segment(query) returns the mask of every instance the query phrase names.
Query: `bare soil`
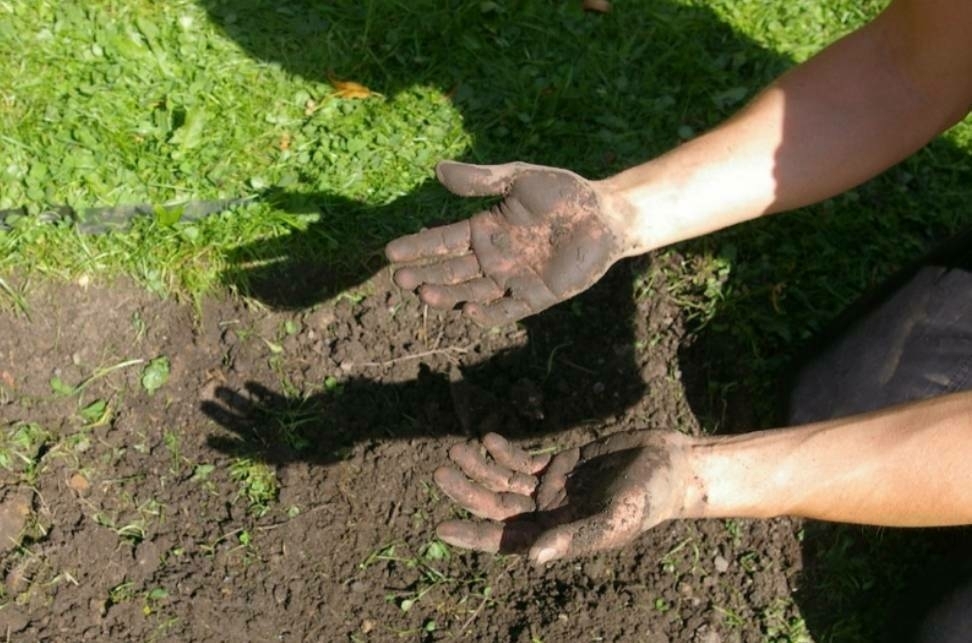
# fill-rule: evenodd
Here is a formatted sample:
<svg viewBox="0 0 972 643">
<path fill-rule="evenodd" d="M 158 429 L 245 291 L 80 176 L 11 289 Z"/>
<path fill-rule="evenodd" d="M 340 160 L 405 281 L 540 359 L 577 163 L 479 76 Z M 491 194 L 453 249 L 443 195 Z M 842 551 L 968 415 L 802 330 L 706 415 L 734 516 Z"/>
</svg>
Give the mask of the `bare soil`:
<svg viewBox="0 0 972 643">
<path fill-rule="evenodd" d="M 430 480 L 453 442 L 494 429 L 536 448 L 579 444 L 607 433 L 631 428 L 701 430 L 686 400 L 676 354 L 687 336 L 677 306 L 665 296 L 664 272 L 635 261 L 621 264 L 595 289 L 524 324 L 484 332 L 454 314 L 434 314 L 392 285 L 386 269 L 343 297 L 300 311 L 274 312 L 253 299 L 209 298 L 195 305 L 162 300 L 127 282 L 96 286 L 32 284 L 23 311 L 10 306 L 0 317 L 0 426 L 11 461 L 0 472 L 0 635 L 16 641 L 147 640 L 172 641 L 382 641 L 405 640 L 550 641 L 763 641 L 799 630 L 804 525 L 799 521 L 687 521 L 661 526 L 622 551 L 536 568 L 520 559 L 449 550 L 434 539 L 434 525 L 457 511 Z M 152 394 L 141 383 L 146 364 L 162 355 L 171 363 L 169 379 Z M 653 297 L 632 297 L 631 274 L 651 274 Z M 82 411 L 100 399 L 108 404 L 102 417 Z M 15 440 L 28 424 L 40 438 Z"/>
</svg>

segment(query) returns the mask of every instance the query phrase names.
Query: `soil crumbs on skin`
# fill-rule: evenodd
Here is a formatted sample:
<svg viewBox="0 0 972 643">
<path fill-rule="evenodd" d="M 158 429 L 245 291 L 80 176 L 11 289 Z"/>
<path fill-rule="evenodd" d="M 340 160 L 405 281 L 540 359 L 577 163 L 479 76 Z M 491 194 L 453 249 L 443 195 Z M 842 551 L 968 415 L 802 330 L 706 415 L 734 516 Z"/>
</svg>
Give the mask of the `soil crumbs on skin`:
<svg viewBox="0 0 972 643">
<path fill-rule="evenodd" d="M 523 325 L 483 331 L 452 314 L 433 313 L 393 286 L 385 270 L 348 295 L 299 312 L 274 312 L 254 301 L 212 298 L 193 306 L 162 300 L 124 281 L 105 286 L 32 285 L 23 307 L 0 312 L 0 635 L 12 640 L 305 641 L 479 640 L 486 641 L 757 641 L 800 621 L 791 597 L 801 566 L 798 521 L 684 521 L 658 527 L 624 550 L 536 568 L 518 557 L 483 555 L 451 549 L 435 539 L 434 525 L 458 512 L 430 481 L 454 441 L 497 429 L 531 448 L 568 447 L 620 429 L 661 428 L 700 431 L 684 399 L 676 355 L 684 324 L 662 286 L 653 297 L 633 298 L 619 267 L 592 291 Z"/>
</svg>

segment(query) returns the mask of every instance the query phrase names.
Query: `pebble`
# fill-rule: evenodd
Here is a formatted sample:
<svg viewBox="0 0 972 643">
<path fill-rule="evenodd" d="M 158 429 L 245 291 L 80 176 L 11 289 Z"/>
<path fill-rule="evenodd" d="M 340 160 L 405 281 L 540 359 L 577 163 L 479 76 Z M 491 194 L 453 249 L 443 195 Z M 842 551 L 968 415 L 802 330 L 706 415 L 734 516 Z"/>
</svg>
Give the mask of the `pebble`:
<svg viewBox="0 0 972 643">
<path fill-rule="evenodd" d="M 0 504 L 0 554 L 19 546 L 21 536 L 31 512 L 30 496 L 25 493 L 11 493 Z"/>
</svg>

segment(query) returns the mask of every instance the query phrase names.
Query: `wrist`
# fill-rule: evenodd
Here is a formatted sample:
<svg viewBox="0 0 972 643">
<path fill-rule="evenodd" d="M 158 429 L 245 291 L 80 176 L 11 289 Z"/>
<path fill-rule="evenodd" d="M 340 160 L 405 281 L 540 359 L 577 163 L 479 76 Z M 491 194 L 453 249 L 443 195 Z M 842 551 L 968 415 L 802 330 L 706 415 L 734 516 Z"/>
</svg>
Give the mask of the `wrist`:
<svg viewBox="0 0 972 643">
<path fill-rule="evenodd" d="M 685 502 L 685 518 L 769 518 L 790 513 L 781 503 L 789 494 L 780 492 L 788 488 L 786 458 L 789 447 L 790 432 L 785 430 L 773 430 L 756 432 L 738 436 L 696 438 L 688 448 L 686 457 L 689 471 Z"/>
<path fill-rule="evenodd" d="M 704 512 L 706 489 L 698 471 L 698 448 L 701 438 L 692 437 L 675 431 L 667 431 L 657 435 L 658 445 L 663 455 L 652 479 L 648 482 L 652 508 L 652 525 L 668 520 L 705 517 Z"/>
<path fill-rule="evenodd" d="M 653 238 L 648 224 L 647 209 L 635 197 L 633 190 L 625 186 L 623 182 L 618 180 L 619 175 L 609 178 L 591 182 L 601 201 L 601 209 L 606 223 L 614 232 L 619 241 L 623 257 L 638 256 L 663 245 Z"/>
</svg>

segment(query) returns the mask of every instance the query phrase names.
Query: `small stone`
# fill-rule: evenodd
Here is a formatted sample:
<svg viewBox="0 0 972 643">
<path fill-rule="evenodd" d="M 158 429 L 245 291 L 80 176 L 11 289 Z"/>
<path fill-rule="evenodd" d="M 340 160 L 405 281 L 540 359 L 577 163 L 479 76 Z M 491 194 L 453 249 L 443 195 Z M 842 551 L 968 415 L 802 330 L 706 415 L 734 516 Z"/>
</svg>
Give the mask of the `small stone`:
<svg viewBox="0 0 972 643">
<path fill-rule="evenodd" d="M 30 621 L 27 615 L 22 611 L 20 607 L 12 603 L 7 603 L 2 611 L 0 609 L 0 632 L 2 632 L 9 638 L 10 634 L 17 633 L 23 630 L 29 625 Z"/>
<path fill-rule="evenodd" d="M 8 551 L 18 546 L 23 532 L 31 512 L 31 504 L 29 498 L 26 494 L 18 494 L 14 493 L 7 496 L 0 504 L 0 553 Z"/>
<path fill-rule="evenodd" d="M 694 632 L 693 643 L 722 643 L 722 638 L 719 633 L 707 625 L 703 625 Z"/>
<path fill-rule="evenodd" d="M 101 598 L 92 598 L 89 602 L 89 609 L 99 617 L 103 617 L 107 614 L 108 608 L 108 600 Z"/>
<path fill-rule="evenodd" d="M 715 568 L 718 573 L 724 573 L 728 570 L 729 566 L 729 561 L 722 556 L 718 555 L 714 558 L 713 563 Z"/>
<path fill-rule="evenodd" d="M 90 488 L 90 483 L 85 476 L 78 472 L 76 472 L 68 479 L 67 483 L 68 487 L 75 491 L 80 495 L 86 495 Z"/>
<path fill-rule="evenodd" d="M 583 564 L 583 571 L 589 578 L 598 579 L 605 574 L 607 570 L 604 561 L 599 558 L 595 558 Z"/>
<path fill-rule="evenodd" d="M 375 626 L 375 622 L 369 619 L 365 619 L 362 623 L 360 628 L 362 633 L 367 634 L 374 630 Z"/>
</svg>

